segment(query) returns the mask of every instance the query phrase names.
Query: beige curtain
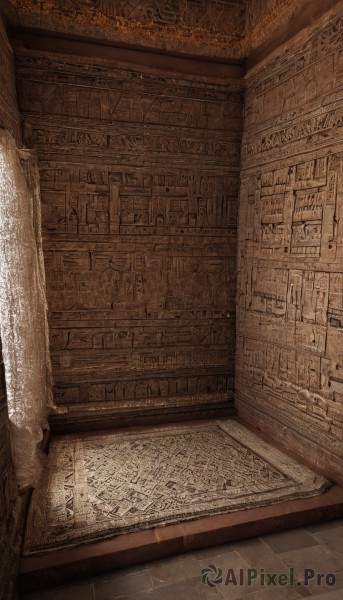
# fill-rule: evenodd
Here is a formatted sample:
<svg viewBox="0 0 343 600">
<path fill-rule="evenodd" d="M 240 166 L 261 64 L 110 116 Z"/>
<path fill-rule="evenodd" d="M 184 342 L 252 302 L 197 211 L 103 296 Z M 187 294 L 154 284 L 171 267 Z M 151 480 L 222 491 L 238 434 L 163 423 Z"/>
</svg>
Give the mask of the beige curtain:
<svg viewBox="0 0 343 600">
<path fill-rule="evenodd" d="M 44 267 L 42 250 L 39 187 L 38 171 L 34 154 L 29 151 L 19 151 L 12 136 L 6 131 L 0 129 L 0 328 L 2 338 L 8 400 L 8 408 L 12 434 L 13 456 L 20 489 L 36 484 L 40 476 L 44 456 L 39 447 L 43 437 L 43 429 L 47 428 L 47 419 L 49 407 L 52 402 L 51 391 L 51 369 L 49 355 L 48 333 Z"/>
</svg>

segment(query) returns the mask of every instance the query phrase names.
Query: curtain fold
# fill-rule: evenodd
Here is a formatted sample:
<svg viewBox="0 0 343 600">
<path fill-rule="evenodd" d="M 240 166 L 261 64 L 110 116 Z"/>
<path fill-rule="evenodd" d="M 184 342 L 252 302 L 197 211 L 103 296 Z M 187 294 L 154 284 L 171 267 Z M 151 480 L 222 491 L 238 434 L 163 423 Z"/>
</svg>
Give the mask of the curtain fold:
<svg viewBox="0 0 343 600">
<path fill-rule="evenodd" d="M 0 330 L 2 339 L 8 401 L 8 409 L 11 427 L 13 454 L 17 478 L 21 489 L 31 486 L 35 486 L 40 477 L 44 456 L 38 447 L 43 437 L 43 430 L 48 427 L 48 411 L 52 404 L 52 386 L 45 286 L 45 276 L 42 246 L 39 183 L 39 176 L 35 155 L 32 151 L 17 149 L 16 144 L 9 132 L 0 129 Z"/>
</svg>

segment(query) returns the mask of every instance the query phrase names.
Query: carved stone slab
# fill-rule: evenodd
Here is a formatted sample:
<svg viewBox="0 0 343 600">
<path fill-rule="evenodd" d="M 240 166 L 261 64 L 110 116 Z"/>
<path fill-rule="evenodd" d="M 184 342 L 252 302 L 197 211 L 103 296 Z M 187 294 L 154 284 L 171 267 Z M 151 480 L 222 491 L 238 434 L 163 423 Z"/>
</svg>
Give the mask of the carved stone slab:
<svg viewBox="0 0 343 600">
<path fill-rule="evenodd" d="M 281 426 L 315 443 L 315 458 L 323 464 L 322 453 L 331 463 L 332 472 L 337 474 L 342 467 L 343 391 L 343 214 L 343 155 L 342 151 L 343 119 L 342 83 L 343 65 L 343 14 L 341 9 L 321 23 L 315 29 L 300 36 L 252 74 L 247 81 L 246 127 L 243 139 L 243 163 L 240 205 L 237 371 L 236 377 L 238 406 L 242 415 L 279 435 Z"/>
<path fill-rule="evenodd" d="M 62 406 L 132 407 L 211 404 L 232 398 L 234 374 L 237 204 L 243 93 L 238 84 L 222 85 L 165 77 L 129 69 L 116 69 L 97 64 L 87 66 L 81 61 L 20 53 L 16 61 L 18 86 L 26 143 L 38 150 L 40 163 L 43 224 L 56 403 Z"/>
<path fill-rule="evenodd" d="M 76 3 L 72 0 L 11 0 L 11 4 L 18 10 L 18 20 L 21 25 L 43 28 L 97 38 L 166 49 L 172 51 L 203 55 L 230 56 L 233 48 L 239 53 L 245 31 L 246 11 L 246 0 L 140 0 L 80 0 Z"/>
</svg>

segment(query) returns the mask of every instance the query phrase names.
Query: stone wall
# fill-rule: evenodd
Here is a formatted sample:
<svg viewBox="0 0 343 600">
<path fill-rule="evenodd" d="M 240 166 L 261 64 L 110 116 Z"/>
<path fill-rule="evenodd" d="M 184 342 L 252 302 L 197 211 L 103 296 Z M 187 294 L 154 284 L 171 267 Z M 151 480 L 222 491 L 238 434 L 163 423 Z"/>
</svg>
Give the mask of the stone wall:
<svg viewBox="0 0 343 600">
<path fill-rule="evenodd" d="M 9 422 L 8 418 L 5 379 L 5 375 L 1 349 L 1 339 L 0 342 L 0 600 L 7 600 L 11 597 L 13 581 L 15 577 L 19 554 L 17 533 L 18 529 L 18 490 L 13 465 Z M 13 62 L 13 55 L 0 14 L 0 128 L 8 129 L 16 139 L 20 141 L 20 120 L 17 106 Z"/>
<path fill-rule="evenodd" d="M 306 0 L 283 0 L 281 4 L 279 0 L 248 0 L 247 4 L 246 21 L 246 30 L 249 44 L 254 47 L 266 39 L 271 32 L 273 28 L 277 28 L 282 23 L 286 23 L 290 16 L 296 9 L 296 8 L 305 4 Z"/>
<path fill-rule="evenodd" d="M 312 29 L 302 33 L 249 73 L 247 83 L 239 227 L 239 266 L 237 332 L 236 393 L 239 414 L 250 422 L 260 427 L 342 482 L 343 446 L 343 150 L 343 11 L 340 3 L 340 9 L 330 13 Z"/>
<path fill-rule="evenodd" d="M 21 131 L 16 92 L 14 71 L 13 52 L 8 39 L 3 21 L 0 12 L 0 128 L 8 129 L 18 142 L 21 137 Z"/>
<path fill-rule="evenodd" d="M 9 2 L 12 9 L 11 20 L 16 25 L 74 36 L 79 36 L 109 41 L 118 44 L 128 44 L 148 48 L 156 48 L 162 51 L 173 52 L 209 57 L 220 57 L 228 59 L 238 59 L 249 56 L 251 50 L 268 41 L 275 33 L 280 37 L 280 28 L 293 28 L 292 20 L 301 25 L 298 31 L 325 11 L 330 9 L 337 0 L 285 0 L 205 0 L 114 0 L 81 0 L 77 2 L 73 0 L 4 0 Z M 287 37 L 282 39 L 283 42 L 294 34 L 290 31 Z"/>
<path fill-rule="evenodd" d="M 5 378 L 4 367 L 2 359 L 1 346 L 1 339 L 0 342 L 0 600 L 9 600 L 11 597 L 13 581 L 16 574 L 16 568 L 19 552 L 17 535 L 18 521 L 18 491 L 12 458 L 10 432 L 7 408 Z"/>
<path fill-rule="evenodd" d="M 87 60 L 38 55 L 22 52 L 17 55 L 16 67 L 20 104 L 27 145 L 38 150 L 40 164 L 44 241 L 50 321 L 50 332 L 56 403 L 63 408 L 88 409 L 158 408 L 229 405 L 233 397 L 236 272 L 236 218 L 242 120 L 243 92 L 240 84 L 220 85 L 140 71 L 135 68 L 116 68 L 100 63 L 90 65 Z"/>
<path fill-rule="evenodd" d="M 66 33 L 70 35 L 80 35 L 94 38 L 111 40 L 116 43 L 126 43 L 148 47 L 156 47 L 162 50 L 173 51 L 206 56 L 225 56 L 242 55 L 241 47 L 245 32 L 246 0 L 158 0 L 82 0 L 11 0 L 11 4 L 17 9 L 17 23 L 25 26 Z"/>
</svg>

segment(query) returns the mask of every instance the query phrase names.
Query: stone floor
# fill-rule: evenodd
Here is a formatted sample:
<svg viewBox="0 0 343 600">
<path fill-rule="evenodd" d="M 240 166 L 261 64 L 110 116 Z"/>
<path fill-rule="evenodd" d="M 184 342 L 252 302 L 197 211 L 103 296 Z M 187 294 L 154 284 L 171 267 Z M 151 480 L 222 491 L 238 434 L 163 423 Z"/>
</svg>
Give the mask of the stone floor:
<svg viewBox="0 0 343 600">
<path fill-rule="evenodd" d="M 67 586 L 60 587 L 32 594 L 21 595 L 22 600 L 202 600 L 213 599 L 282 600 L 320 596 L 322 600 L 343 600 L 343 520 L 333 522 L 321 524 L 206 549 L 105 574 Z M 294 569 L 296 585 L 290 586 L 286 585 L 286 578 L 281 578 L 282 585 L 260 585 L 263 574 L 267 583 L 267 574 L 289 575 L 291 567 Z M 223 581 L 214 587 L 202 582 L 202 570 L 210 566 L 222 570 Z M 250 576 L 257 575 L 250 586 L 246 582 L 238 586 L 241 568 L 246 581 L 249 568 L 254 570 Z M 308 571 L 309 585 L 304 586 L 305 569 Z M 213 580 L 214 574 L 212 570 L 208 575 L 208 581 Z M 317 577 L 322 584 L 318 586 Z M 238 585 L 233 584 L 235 577 Z M 228 575 L 231 583 L 227 581 Z"/>
</svg>

